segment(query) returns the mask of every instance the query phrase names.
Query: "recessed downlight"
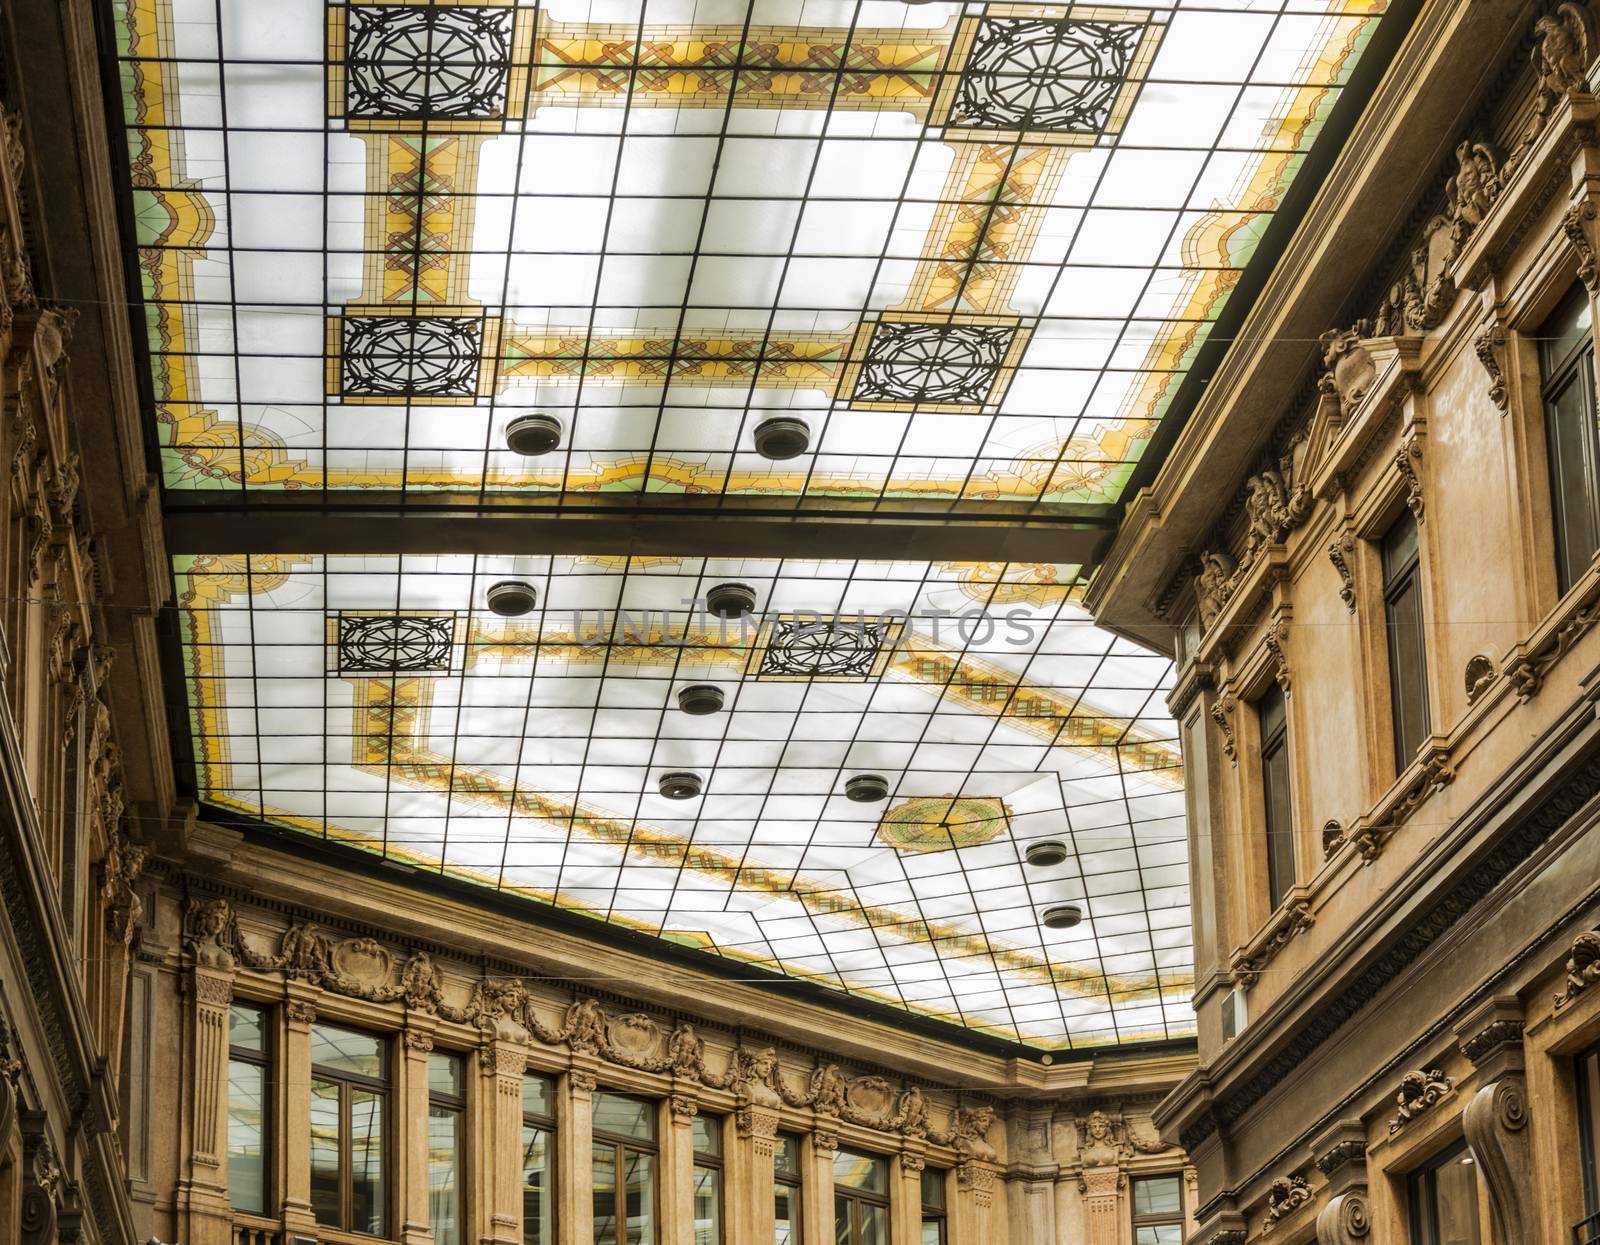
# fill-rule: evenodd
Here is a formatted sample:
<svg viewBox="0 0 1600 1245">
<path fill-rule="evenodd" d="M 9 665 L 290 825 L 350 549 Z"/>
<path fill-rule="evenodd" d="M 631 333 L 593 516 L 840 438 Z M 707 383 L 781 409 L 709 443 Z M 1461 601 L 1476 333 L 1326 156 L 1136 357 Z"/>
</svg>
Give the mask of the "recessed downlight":
<svg viewBox="0 0 1600 1245">
<path fill-rule="evenodd" d="M 853 802 L 870 803 L 880 802 L 887 797 L 889 789 L 887 781 L 883 776 L 875 774 L 857 774 L 847 780 L 844 789 L 845 796 Z"/>
<path fill-rule="evenodd" d="M 504 617 L 514 617 L 524 615 L 533 610 L 537 602 L 537 591 L 533 585 L 521 580 L 508 580 L 494 583 L 486 590 L 486 603 L 493 612 Z"/>
<path fill-rule="evenodd" d="M 1066 929 L 1074 927 L 1082 921 L 1083 913 L 1079 905 L 1070 903 L 1049 906 L 1044 909 L 1040 916 L 1041 923 L 1046 927 L 1052 929 Z"/>
<path fill-rule="evenodd" d="M 539 456 L 550 452 L 560 447 L 563 430 L 560 420 L 554 416 L 542 413 L 531 413 L 512 419 L 507 426 L 505 436 L 507 448 L 514 453 L 524 456 Z"/>
<path fill-rule="evenodd" d="M 755 607 L 756 595 L 752 587 L 743 583 L 730 582 L 712 586 L 706 593 L 706 603 L 709 611 L 720 618 L 729 619 L 742 617 L 751 613 Z"/>
<path fill-rule="evenodd" d="M 679 707 L 683 712 L 697 716 L 714 714 L 723 708 L 725 697 L 721 687 L 708 684 L 697 684 L 681 688 L 676 696 Z"/>
<path fill-rule="evenodd" d="M 658 786 L 660 793 L 667 798 L 675 800 L 687 800 L 698 796 L 702 790 L 702 781 L 699 775 L 691 772 L 671 772 L 661 776 Z"/>
<path fill-rule="evenodd" d="M 787 416 L 775 416 L 762 421 L 754 427 L 753 436 L 756 452 L 769 459 L 782 461 L 796 457 L 807 450 L 810 440 L 810 428 L 804 420 Z"/>
<path fill-rule="evenodd" d="M 1049 867 L 1062 864 L 1068 857 L 1069 853 L 1065 843 L 1059 840 L 1041 840 L 1030 844 L 1025 849 L 1024 856 L 1028 865 L 1038 867 Z"/>
</svg>

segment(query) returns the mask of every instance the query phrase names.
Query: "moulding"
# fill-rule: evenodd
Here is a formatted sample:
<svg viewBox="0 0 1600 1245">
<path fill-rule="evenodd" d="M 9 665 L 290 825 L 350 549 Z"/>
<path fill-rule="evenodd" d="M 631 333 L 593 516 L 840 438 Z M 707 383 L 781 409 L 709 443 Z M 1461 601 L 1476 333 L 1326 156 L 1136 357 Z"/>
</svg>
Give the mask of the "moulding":
<svg viewBox="0 0 1600 1245">
<path fill-rule="evenodd" d="M 1309 900 L 1309 887 L 1297 886 L 1292 888 L 1272 916 L 1248 943 L 1234 951 L 1230 961 L 1232 983 L 1238 988 L 1247 991 L 1254 987 L 1263 971 L 1286 945 L 1296 936 L 1309 930 L 1315 923 Z"/>
</svg>

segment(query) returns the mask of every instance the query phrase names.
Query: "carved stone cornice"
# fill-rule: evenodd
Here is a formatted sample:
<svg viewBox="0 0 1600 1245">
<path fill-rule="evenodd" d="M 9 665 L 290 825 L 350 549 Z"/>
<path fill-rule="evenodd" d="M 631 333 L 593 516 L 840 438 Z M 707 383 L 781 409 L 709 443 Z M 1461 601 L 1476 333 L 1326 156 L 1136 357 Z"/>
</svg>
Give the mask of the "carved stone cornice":
<svg viewBox="0 0 1600 1245">
<path fill-rule="evenodd" d="M 1453 1081 L 1440 1070 L 1432 1069 L 1425 1071 L 1410 1071 L 1402 1077 L 1397 1097 L 1398 1110 L 1396 1116 L 1388 1123 L 1388 1132 L 1392 1135 L 1398 1132 L 1409 1122 L 1441 1100 L 1453 1087 Z"/>
<path fill-rule="evenodd" d="M 1305 888 L 1298 886 L 1250 942 L 1235 952 L 1231 964 L 1231 977 L 1237 987 L 1244 990 L 1252 989 L 1265 969 L 1289 941 L 1299 934 L 1308 931 L 1315 923 Z"/>
</svg>

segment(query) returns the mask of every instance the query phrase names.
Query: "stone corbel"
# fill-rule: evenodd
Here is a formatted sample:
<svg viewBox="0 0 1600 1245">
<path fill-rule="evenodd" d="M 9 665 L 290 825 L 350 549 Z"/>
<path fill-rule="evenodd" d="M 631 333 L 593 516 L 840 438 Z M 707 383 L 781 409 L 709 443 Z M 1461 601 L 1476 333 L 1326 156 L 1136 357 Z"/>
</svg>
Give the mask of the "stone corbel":
<svg viewBox="0 0 1600 1245">
<path fill-rule="evenodd" d="M 1332 539 L 1328 549 L 1328 555 L 1341 580 L 1340 597 L 1350 612 L 1354 613 L 1356 609 L 1356 597 L 1353 574 L 1347 558 L 1355 552 L 1355 541 L 1349 533 L 1342 533 Z"/>
<path fill-rule="evenodd" d="M 1274 667 L 1274 677 L 1284 694 L 1289 695 L 1291 691 L 1291 678 L 1285 648 L 1287 640 L 1287 620 L 1280 616 L 1273 623 L 1264 634 L 1263 641 Z"/>
<path fill-rule="evenodd" d="M 1499 1240 L 1511 1243 L 1535 1240 L 1536 1216 L 1531 1200 L 1533 1185 L 1528 1103 L 1524 1073 L 1523 1010 L 1516 996 L 1495 996 L 1476 1007 L 1455 1027 L 1461 1049 L 1478 1071 L 1482 1084 L 1464 1110 L 1462 1120 L 1467 1143 L 1486 1186 Z"/>
<path fill-rule="evenodd" d="M 1592 295 L 1600 292 L 1600 264 L 1597 259 L 1593 236 L 1596 210 L 1592 200 L 1585 198 L 1568 207 L 1562 218 L 1562 228 L 1578 259 L 1577 276 Z"/>
<path fill-rule="evenodd" d="M 54 1147 L 46 1131 L 45 1113 L 31 1111 L 22 1113 L 22 1127 L 24 1142 L 24 1160 L 21 1205 L 21 1245 L 54 1245 L 58 1218 L 65 1179 Z"/>
<path fill-rule="evenodd" d="M 1422 450 L 1419 440 L 1409 436 L 1397 451 L 1393 461 L 1405 487 L 1405 502 L 1418 524 L 1423 523 L 1425 516 L 1425 495 L 1418 467 L 1422 458 Z"/>
<path fill-rule="evenodd" d="M 1224 692 L 1216 698 L 1209 711 L 1211 717 L 1221 733 L 1224 753 L 1233 765 L 1237 767 L 1237 749 L 1231 716 L 1236 706 L 1236 699 L 1231 692 Z"/>
<path fill-rule="evenodd" d="M 1359 1119 L 1346 1119 L 1338 1122 L 1318 1137 L 1312 1144 L 1313 1161 L 1329 1182 L 1330 1197 L 1319 1212 L 1316 1221 L 1316 1240 L 1319 1245 L 1361 1245 L 1371 1232 L 1371 1212 L 1369 1200 L 1365 1129 Z"/>
<path fill-rule="evenodd" d="M 1509 410 L 1509 395 L 1505 373 L 1505 358 L 1506 338 L 1502 329 L 1496 324 L 1480 332 L 1474 340 L 1474 350 L 1489 377 L 1488 397 L 1503 415 Z"/>
</svg>

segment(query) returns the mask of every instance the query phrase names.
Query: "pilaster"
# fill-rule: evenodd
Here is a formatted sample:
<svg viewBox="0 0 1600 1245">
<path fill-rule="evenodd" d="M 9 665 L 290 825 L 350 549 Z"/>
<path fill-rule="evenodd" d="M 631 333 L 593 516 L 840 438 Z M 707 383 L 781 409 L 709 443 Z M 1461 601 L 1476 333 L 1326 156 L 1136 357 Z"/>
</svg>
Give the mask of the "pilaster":
<svg viewBox="0 0 1600 1245">
<path fill-rule="evenodd" d="M 895 1157 L 890 1168 L 891 1191 L 890 1200 L 890 1245 L 916 1245 L 920 1242 L 921 1216 L 921 1181 L 926 1161 L 919 1148 L 913 1149 L 908 1145 L 907 1149 Z"/>
<path fill-rule="evenodd" d="M 1120 1191 L 1125 1178 L 1119 1166 L 1085 1167 L 1079 1176 L 1079 1186 L 1083 1197 L 1086 1245 L 1120 1245 L 1120 1230 L 1122 1219 L 1120 1204 Z"/>
<path fill-rule="evenodd" d="M 760 1243 L 773 1241 L 775 1232 L 774 1196 L 775 1174 L 775 1145 L 780 1117 L 776 1110 L 747 1103 L 735 1111 L 737 1142 L 728 1193 L 728 1219 L 734 1241 Z"/>
<path fill-rule="evenodd" d="M 231 1238 L 231 1209 L 227 1185 L 228 1071 L 229 1029 L 233 988 L 233 973 L 198 965 L 192 971 L 192 1073 L 193 1079 L 192 1128 L 185 1222 L 185 1239 L 197 1245 L 227 1245 Z"/>
<path fill-rule="evenodd" d="M 694 1245 L 693 1171 L 694 1161 L 693 1123 L 698 1111 L 698 1100 L 686 1085 L 677 1085 L 666 1101 L 666 1119 L 660 1147 L 661 1163 L 658 1192 L 661 1220 L 660 1245 Z"/>
<path fill-rule="evenodd" d="M 990 1241 L 990 1221 L 993 1202 L 994 1169 L 968 1158 L 956 1168 L 956 1190 L 952 1218 L 952 1240 L 962 1243 Z M 1089 1222 L 1091 1230 L 1090 1245 L 1097 1241 L 1093 1234 L 1094 1219 L 1091 1214 Z"/>
<path fill-rule="evenodd" d="M 432 1239 L 429 1205 L 428 1062 L 434 1047 L 435 1023 L 427 1016 L 409 1016 L 399 1046 L 396 1073 L 398 1117 L 392 1124 L 399 1157 L 398 1182 L 400 1222 L 399 1240 L 405 1245 L 429 1245 Z"/>
<path fill-rule="evenodd" d="M 600 1060 L 584 1052 L 573 1052 L 573 1065 L 557 1084 L 556 1178 L 557 1182 L 557 1239 L 560 1245 L 593 1245 L 593 1200 L 590 1192 L 592 1171 L 593 1099 Z"/>
<path fill-rule="evenodd" d="M 479 1184 L 481 1204 L 482 1241 L 496 1245 L 520 1245 L 522 1238 L 522 1091 L 527 1063 L 527 1046 L 500 1036 L 479 1051 L 479 1135 L 482 1139 Z"/>
<path fill-rule="evenodd" d="M 1477 1070 L 1483 1082 L 1463 1111 L 1462 1123 L 1468 1146 L 1484 1181 L 1500 1241 L 1512 1245 L 1532 1240 L 1537 1217 L 1532 1202 L 1532 1165 L 1523 1041 L 1524 1018 L 1520 1001 L 1513 996 L 1496 996 L 1479 1005 L 1456 1026 L 1461 1048 Z"/>
<path fill-rule="evenodd" d="M 310 1105 L 311 1033 L 322 991 L 303 982 L 291 980 L 285 983 L 284 1027 L 282 1075 L 286 1090 L 283 1103 L 284 1137 L 281 1153 L 283 1157 L 283 1221 L 287 1238 L 299 1235 L 315 1237 L 317 1229 L 311 1206 L 309 1143 L 311 1132 Z"/>
<path fill-rule="evenodd" d="M 817 1126 L 808 1136 L 802 1161 L 802 1227 L 803 1245 L 834 1245 L 834 1187 L 833 1160 L 839 1145 L 836 1124 L 827 1128 L 820 1119 Z"/>
</svg>

